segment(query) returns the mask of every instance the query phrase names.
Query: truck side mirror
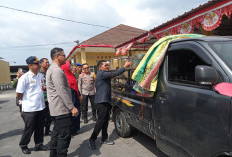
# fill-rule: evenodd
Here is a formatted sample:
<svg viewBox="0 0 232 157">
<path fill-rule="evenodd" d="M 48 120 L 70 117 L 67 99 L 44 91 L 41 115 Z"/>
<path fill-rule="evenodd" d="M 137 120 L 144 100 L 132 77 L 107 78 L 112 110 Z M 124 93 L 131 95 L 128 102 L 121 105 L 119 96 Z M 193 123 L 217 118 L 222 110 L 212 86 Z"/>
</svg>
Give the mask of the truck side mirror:
<svg viewBox="0 0 232 157">
<path fill-rule="evenodd" d="M 195 80 L 198 85 L 211 86 L 217 83 L 221 80 L 219 75 L 215 68 L 208 66 L 203 65 L 199 65 L 195 67 Z"/>
</svg>

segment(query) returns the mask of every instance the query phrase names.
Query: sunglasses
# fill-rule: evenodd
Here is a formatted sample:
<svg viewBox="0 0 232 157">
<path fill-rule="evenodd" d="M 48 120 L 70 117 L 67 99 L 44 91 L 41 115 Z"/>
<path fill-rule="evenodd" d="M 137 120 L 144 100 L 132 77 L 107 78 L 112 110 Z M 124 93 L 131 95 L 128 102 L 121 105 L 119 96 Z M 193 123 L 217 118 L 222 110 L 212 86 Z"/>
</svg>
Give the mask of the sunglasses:
<svg viewBox="0 0 232 157">
<path fill-rule="evenodd" d="M 59 57 L 60 56 L 66 57 L 66 55 L 60 55 L 59 53 Z"/>
</svg>

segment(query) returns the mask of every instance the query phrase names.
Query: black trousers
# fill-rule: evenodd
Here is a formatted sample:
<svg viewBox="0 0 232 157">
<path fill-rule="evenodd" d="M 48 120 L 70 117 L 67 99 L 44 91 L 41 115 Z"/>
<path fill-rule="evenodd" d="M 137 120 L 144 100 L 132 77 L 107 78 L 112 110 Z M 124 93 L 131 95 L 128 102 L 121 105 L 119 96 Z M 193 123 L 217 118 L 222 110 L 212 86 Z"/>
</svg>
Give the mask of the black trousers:
<svg viewBox="0 0 232 157">
<path fill-rule="evenodd" d="M 79 116 L 73 117 L 72 118 L 72 133 L 76 134 L 75 133 L 79 130 L 80 130 L 80 113 L 77 115 Z M 71 88 L 72 97 L 72 101 L 74 105 L 78 110 L 79 111 L 80 111 L 80 102 L 78 98 L 77 92 L 73 89 Z"/>
<path fill-rule="evenodd" d="M 54 127 L 51 135 L 50 148 L 50 157 L 66 157 L 68 152 L 68 148 L 70 144 L 71 139 L 72 121 L 72 115 L 70 114 L 67 114 L 63 115 L 54 117 Z"/>
<path fill-rule="evenodd" d="M 94 128 L 94 130 L 90 138 L 94 141 L 96 140 L 98 135 L 99 135 L 100 131 L 102 131 L 102 139 L 104 140 L 108 138 L 108 134 L 107 131 L 110 117 L 110 113 L 112 106 L 108 103 L 98 103 L 100 104 L 95 104 L 95 106 L 97 110 L 97 114 L 98 118 Z"/>
<path fill-rule="evenodd" d="M 44 123 L 45 131 L 49 131 L 50 129 L 51 123 L 51 119 L 49 107 L 48 101 L 45 101 L 45 105 L 44 114 L 45 118 L 44 119 Z"/>
<path fill-rule="evenodd" d="M 43 135 L 44 117 L 44 110 L 41 111 L 29 112 L 22 112 L 22 116 L 25 124 L 25 127 L 23 131 L 21 139 L 19 144 L 21 148 L 22 148 L 26 147 L 29 143 L 32 135 L 34 131 L 34 138 L 35 146 L 37 146 L 43 144 Z"/>
<path fill-rule="evenodd" d="M 82 95 L 83 97 L 83 109 L 82 107 L 83 114 L 82 114 L 84 118 L 87 118 L 88 114 L 88 99 L 90 99 L 90 100 L 92 111 L 93 116 L 96 116 L 96 111 L 95 107 L 94 102 L 95 95 Z"/>
</svg>

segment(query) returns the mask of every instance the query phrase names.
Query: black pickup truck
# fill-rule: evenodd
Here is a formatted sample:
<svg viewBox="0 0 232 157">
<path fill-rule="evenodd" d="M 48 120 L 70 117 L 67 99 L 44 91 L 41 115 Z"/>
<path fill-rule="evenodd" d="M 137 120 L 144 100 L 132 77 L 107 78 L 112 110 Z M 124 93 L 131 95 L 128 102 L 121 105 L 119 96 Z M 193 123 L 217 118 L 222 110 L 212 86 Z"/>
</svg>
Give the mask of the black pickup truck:
<svg viewBox="0 0 232 157">
<path fill-rule="evenodd" d="M 166 53 L 165 58 L 159 71 L 158 84 L 154 97 L 150 98 L 142 97 L 135 94 L 132 89 L 133 81 L 130 77 L 134 70 L 128 70 L 125 72 L 127 77 L 123 78 L 115 78 L 112 82 L 112 103 L 113 107 L 112 111 L 116 132 L 122 137 L 126 137 L 130 136 L 134 127 L 156 140 L 157 147 L 171 157 L 223 157 L 232 156 L 232 115 L 231 97 L 222 95 L 215 91 L 213 86 L 217 83 L 225 82 L 232 83 L 232 37 L 207 37 L 183 39 L 172 41 Z M 126 79 L 125 85 L 117 83 L 116 79 Z"/>
</svg>

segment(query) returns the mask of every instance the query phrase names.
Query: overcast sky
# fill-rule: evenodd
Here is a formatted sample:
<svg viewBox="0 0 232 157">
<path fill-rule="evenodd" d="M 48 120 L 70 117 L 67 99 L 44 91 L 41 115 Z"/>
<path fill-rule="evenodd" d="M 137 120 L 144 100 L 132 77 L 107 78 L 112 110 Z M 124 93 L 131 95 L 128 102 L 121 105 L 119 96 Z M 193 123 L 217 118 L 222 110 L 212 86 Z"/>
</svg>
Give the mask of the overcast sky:
<svg viewBox="0 0 232 157">
<path fill-rule="evenodd" d="M 207 2 L 207 0 L 127 0 L 19 0 L 0 0 L 0 6 L 4 6 L 53 16 L 88 23 L 110 27 L 114 27 L 120 24 L 124 24 L 146 30 L 149 30 L 188 11 L 198 6 Z M 66 55 L 68 55 L 71 49 L 76 45 L 73 41 L 78 40 L 82 42 L 83 41 L 107 30 L 108 28 L 90 26 L 82 24 L 63 21 L 16 11 L 3 8 L 0 7 L 0 57 L 3 57 L 5 61 L 9 61 L 11 65 L 25 65 L 26 58 L 30 56 L 36 56 L 39 58 L 45 57 L 50 59 L 50 50 L 54 47 L 62 47 L 65 51 Z M 67 44 L 33 47 L 24 47 L 22 46 L 61 43 L 66 43 L 71 42 Z"/>
</svg>

